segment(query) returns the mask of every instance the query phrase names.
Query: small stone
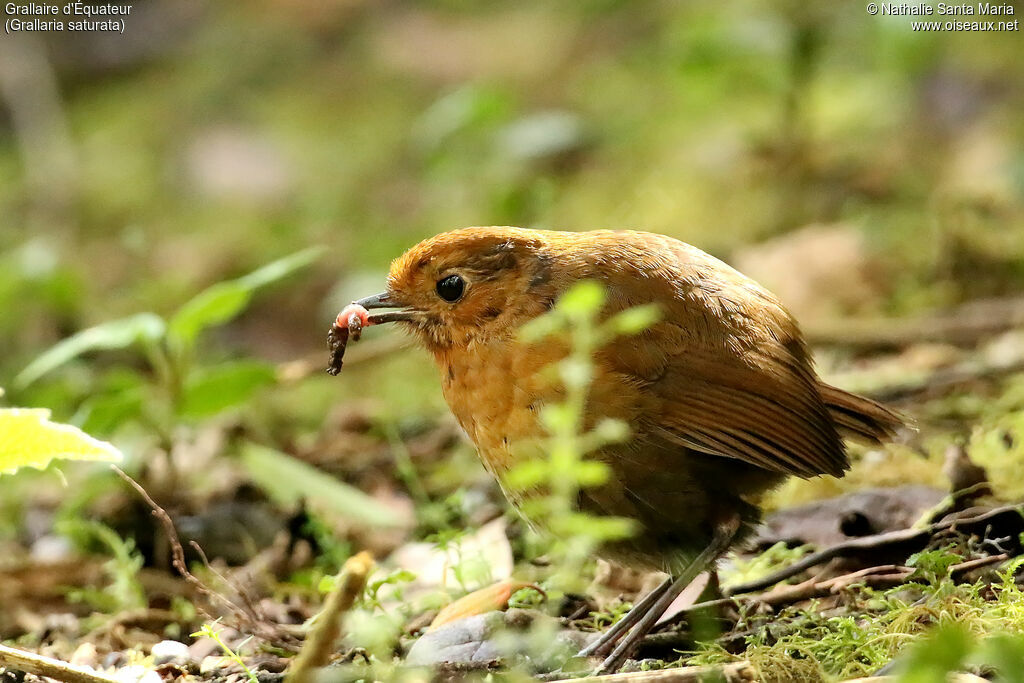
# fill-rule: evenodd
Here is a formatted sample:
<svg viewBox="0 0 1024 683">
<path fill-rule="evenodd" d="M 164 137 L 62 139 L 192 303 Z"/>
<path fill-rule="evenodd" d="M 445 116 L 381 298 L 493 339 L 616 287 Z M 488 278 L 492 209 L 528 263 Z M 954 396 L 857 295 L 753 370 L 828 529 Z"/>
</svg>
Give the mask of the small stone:
<svg viewBox="0 0 1024 683">
<path fill-rule="evenodd" d="M 178 641 L 170 640 L 164 640 L 152 646 L 151 653 L 155 665 L 159 665 L 171 663 L 178 664 L 187 664 L 191 659 L 191 654 L 187 645 Z"/>
<path fill-rule="evenodd" d="M 445 663 L 465 663 L 484 662 L 502 658 L 502 653 L 492 639 L 496 631 L 502 627 L 504 621 L 502 612 L 489 612 L 484 614 L 467 617 L 444 625 L 427 633 L 414 643 L 406 658 L 406 664 L 412 666 L 429 666 Z"/>
<path fill-rule="evenodd" d="M 228 668 L 234 665 L 235 663 L 231 658 L 223 656 L 206 656 L 200 664 L 200 673 L 205 674 L 214 672 L 220 669 Z"/>
<path fill-rule="evenodd" d="M 112 651 L 104 656 L 102 662 L 102 667 L 105 669 L 113 669 L 119 667 L 125 662 L 125 657 L 123 653 L 118 651 Z"/>
<path fill-rule="evenodd" d="M 99 661 L 97 649 L 92 643 L 84 642 L 78 647 L 72 655 L 69 661 L 70 665 L 81 667 L 89 667 L 95 669 Z"/>
<path fill-rule="evenodd" d="M 73 556 L 74 548 L 70 540 L 65 537 L 51 534 L 47 534 L 37 539 L 31 546 L 31 556 L 33 561 L 40 564 L 56 563 L 67 560 Z"/>
<path fill-rule="evenodd" d="M 119 683 L 162 683 L 162 680 L 156 672 L 143 666 L 137 665 L 134 665 L 113 671 L 113 679 Z"/>
</svg>

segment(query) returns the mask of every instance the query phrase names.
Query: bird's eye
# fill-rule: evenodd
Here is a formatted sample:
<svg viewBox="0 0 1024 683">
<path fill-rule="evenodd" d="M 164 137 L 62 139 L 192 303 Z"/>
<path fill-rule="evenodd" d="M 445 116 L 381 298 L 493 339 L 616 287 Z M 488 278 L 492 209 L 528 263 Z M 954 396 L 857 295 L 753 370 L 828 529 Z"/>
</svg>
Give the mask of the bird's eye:
<svg viewBox="0 0 1024 683">
<path fill-rule="evenodd" d="M 458 275 L 451 275 L 439 280 L 436 284 L 436 290 L 439 296 L 446 301 L 452 303 L 456 302 L 462 297 L 465 287 L 465 283 L 462 277 Z"/>
</svg>

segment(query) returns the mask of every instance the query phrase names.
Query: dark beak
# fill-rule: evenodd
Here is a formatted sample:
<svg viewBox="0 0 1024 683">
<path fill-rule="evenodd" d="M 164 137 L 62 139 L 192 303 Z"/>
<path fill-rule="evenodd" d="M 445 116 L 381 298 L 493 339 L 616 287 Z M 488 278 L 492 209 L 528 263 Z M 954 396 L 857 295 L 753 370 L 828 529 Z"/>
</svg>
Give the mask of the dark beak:
<svg viewBox="0 0 1024 683">
<path fill-rule="evenodd" d="M 361 306 L 366 309 L 393 309 L 400 308 L 401 305 L 391 300 L 387 291 L 379 294 L 366 297 L 353 302 L 354 303 Z M 398 321 L 407 321 L 415 319 L 415 312 L 410 310 L 392 310 L 384 312 L 369 314 L 369 322 L 372 324 L 380 324 Z"/>
<path fill-rule="evenodd" d="M 369 296 L 353 302 L 355 304 L 367 309 L 384 308 L 393 308 L 397 307 L 390 301 L 388 292 L 384 292 L 376 295 Z"/>
</svg>

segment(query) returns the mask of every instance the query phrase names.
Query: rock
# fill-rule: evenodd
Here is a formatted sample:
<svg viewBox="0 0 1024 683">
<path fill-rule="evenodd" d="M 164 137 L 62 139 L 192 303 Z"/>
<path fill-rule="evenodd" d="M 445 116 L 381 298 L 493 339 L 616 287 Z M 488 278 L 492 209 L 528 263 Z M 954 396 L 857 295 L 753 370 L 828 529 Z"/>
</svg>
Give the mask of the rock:
<svg viewBox="0 0 1024 683">
<path fill-rule="evenodd" d="M 163 683 L 159 675 L 154 671 L 139 665 L 134 665 L 116 670 L 112 675 L 113 679 L 119 683 Z"/>
<path fill-rule="evenodd" d="M 406 659 L 406 664 L 410 666 L 427 666 L 444 663 L 453 663 L 484 662 L 502 659 L 502 652 L 491 638 L 504 626 L 504 615 L 500 612 L 491 612 L 473 616 L 447 624 L 424 635 L 413 644 Z"/>
<path fill-rule="evenodd" d="M 74 546 L 68 538 L 53 534 L 49 534 L 41 537 L 31 544 L 31 554 L 32 560 L 40 564 L 50 564 L 70 560 L 74 555 Z"/>
<path fill-rule="evenodd" d="M 763 549 L 781 541 L 792 546 L 810 544 L 820 548 L 830 546 L 856 537 L 909 528 L 927 511 L 942 501 L 947 493 L 937 488 L 921 485 L 909 485 L 900 487 L 867 489 L 836 497 L 778 511 L 768 515 L 762 528 L 756 535 L 754 541 L 757 547 Z"/>
<path fill-rule="evenodd" d="M 405 661 L 408 666 L 467 665 L 512 662 L 535 669 L 553 668 L 580 649 L 595 635 L 562 628 L 556 620 L 534 610 L 511 609 L 504 613 L 496 611 L 464 618 L 447 624 L 427 633 L 414 643 L 409 651 Z M 535 636 L 539 633 L 545 635 L 540 642 Z"/>
<path fill-rule="evenodd" d="M 170 663 L 181 665 L 188 664 L 191 660 L 191 656 L 189 648 L 186 644 L 176 641 L 170 640 L 164 640 L 152 646 L 151 653 L 155 665 L 169 664 Z"/>
</svg>

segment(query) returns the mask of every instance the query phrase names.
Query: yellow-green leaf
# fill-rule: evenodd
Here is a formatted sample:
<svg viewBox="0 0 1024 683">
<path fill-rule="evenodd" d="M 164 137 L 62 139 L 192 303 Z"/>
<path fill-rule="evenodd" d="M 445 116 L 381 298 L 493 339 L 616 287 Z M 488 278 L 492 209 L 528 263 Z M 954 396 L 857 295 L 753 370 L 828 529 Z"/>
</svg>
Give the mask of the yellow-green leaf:
<svg viewBox="0 0 1024 683">
<path fill-rule="evenodd" d="M 0 474 L 12 473 L 23 467 L 46 468 L 54 459 L 92 460 L 97 461 L 119 461 L 122 457 L 120 451 L 110 444 L 92 437 L 73 426 L 51 422 L 49 410 L 42 409 L 8 408 L 0 410 Z"/>
</svg>

